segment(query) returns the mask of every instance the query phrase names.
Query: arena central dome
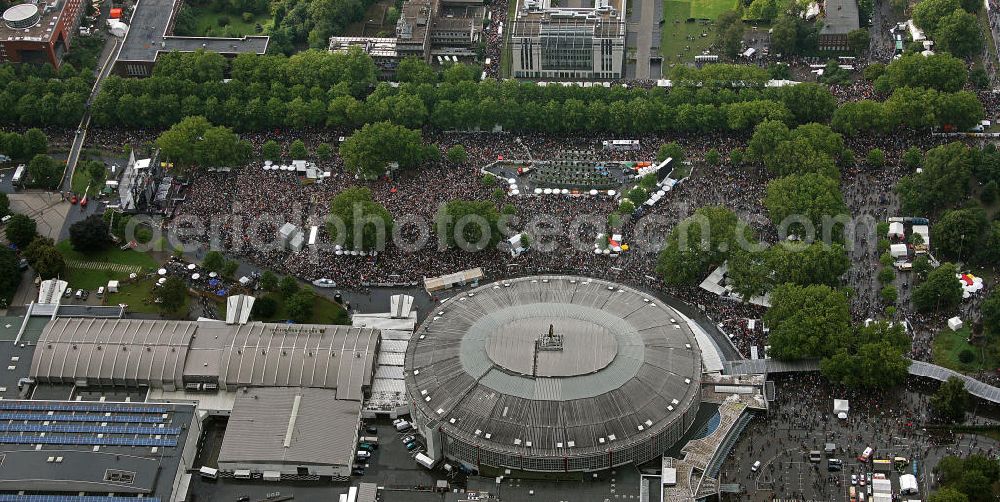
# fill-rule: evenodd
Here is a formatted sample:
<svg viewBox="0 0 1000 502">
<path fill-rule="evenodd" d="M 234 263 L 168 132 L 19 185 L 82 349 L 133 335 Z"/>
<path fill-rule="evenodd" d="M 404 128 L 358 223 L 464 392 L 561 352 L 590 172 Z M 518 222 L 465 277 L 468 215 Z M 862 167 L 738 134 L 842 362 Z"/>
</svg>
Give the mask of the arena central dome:
<svg viewBox="0 0 1000 502">
<path fill-rule="evenodd" d="M 473 466 L 539 471 L 595 471 L 630 463 L 640 463 L 659 456 L 682 436 L 694 421 L 700 401 L 701 354 L 692 332 L 678 313 L 655 297 L 606 281 L 574 276 L 535 276 L 486 285 L 447 300 L 424 321 L 409 344 L 405 364 L 407 386 L 414 423 L 428 440 L 428 454 L 436 458 L 445 456 Z"/>
</svg>

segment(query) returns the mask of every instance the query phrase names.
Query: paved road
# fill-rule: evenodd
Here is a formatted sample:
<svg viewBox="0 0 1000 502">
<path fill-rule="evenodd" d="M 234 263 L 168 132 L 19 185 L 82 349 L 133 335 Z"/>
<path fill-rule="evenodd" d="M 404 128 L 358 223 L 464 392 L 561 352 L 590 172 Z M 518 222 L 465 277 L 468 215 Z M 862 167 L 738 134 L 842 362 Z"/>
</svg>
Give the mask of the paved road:
<svg viewBox="0 0 1000 502">
<path fill-rule="evenodd" d="M 93 102 L 99 92 L 104 79 L 109 75 L 112 68 L 114 59 L 117 55 L 121 45 L 121 40 L 116 37 L 110 37 L 106 44 L 101 56 L 96 72 L 97 76 L 89 98 L 87 107 L 82 118 L 70 149 L 61 187 L 64 191 L 72 190 L 72 178 L 82 150 L 84 146 L 87 132 L 91 118 L 91 110 L 89 104 Z"/>
</svg>

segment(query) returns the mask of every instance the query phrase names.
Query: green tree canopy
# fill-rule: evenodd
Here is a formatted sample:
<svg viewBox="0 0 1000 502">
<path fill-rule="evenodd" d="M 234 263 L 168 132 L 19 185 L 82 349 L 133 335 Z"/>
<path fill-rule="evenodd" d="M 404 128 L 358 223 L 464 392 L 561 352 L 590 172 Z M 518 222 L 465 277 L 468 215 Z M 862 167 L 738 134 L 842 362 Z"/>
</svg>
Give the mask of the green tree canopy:
<svg viewBox="0 0 1000 502">
<path fill-rule="evenodd" d="M 11 298 L 16 291 L 21 281 L 21 273 L 19 269 L 17 257 L 14 251 L 5 246 L 0 246 L 0 305 L 7 307 Z"/>
<path fill-rule="evenodd" d="M 995 249 L 990 249 L 988 243 L 992 228 L 985 210 L 980 207 L 969 207 L 971 208 L 946 211 L 931 227 L 931 240 L 934 244 L 935 255 L 950 260 L 977 263 L 995 263 L 997 257 Z"/>
<path fill-rule="evenodd" d="M 958 305 L 962 298 L 962 288 L 956 276 L 958 269 L 954 264 L 945 263 L 928 273 L 927 278 L 914 291 L 912 297 L 913 306 L 920 312 L 949 311 Z"/>
<path fill-rule="evenodd" d="M 48 189 L 53 189 L 57 188 L 62 177 L 64 165 L 45 154 L 37 154 L 32 158 L 27 167 L 27 171 L 30 177 L 29 186 Z"/>
<path fill-rule="evenodd" d="M 764 320 L 770 328 L 768 341 L 771 346 L 770 354 L 777 359 L 791 360 L 807 358 L 830 356 L 840 347 L 844 347 L 851 333 L 849 304 L 846 295 L 841 292 L 824 285 L 801 286 L 790 284 L 784 284 L 775 288 L 771 293 L 771 308 L 765 315 Z"/>
<path fill-rule="evenodd" d="M 827 245 L 819 242 L 810 245 L 794 242 L 783 242 L 761 251 L 738 249 L 730 253 L 728 262 L 729 276 L 733 281 L 735 291 L 743 297 L 748 298 L 766 293 L 778 284 L 789 283 L 801 285 L 824 284 L 833 287 L 839 285 L 841 276 L 850 268 L 850 260 L 842 244 Z"/>
<path fill-rule="evenodd" d="M 276 141 L 272 140 L 267 140 L 262 146 L 261 151 L 262 157 L 266 160 L 278 161 L 281 157 L 281 147 Z"/>
<path fill-rule="evenodd" d="M 453 163 L 458 164 L 465 163 L 468 159 L 468 155 L 464 146 L 460 145 L 454 145 L 448 149 L 446 155 L 449 161 Z"/>
<path fill-rule="evenodd" d="M 721 265 L 732 250 L 752 244 L 754 239 L 752 230 L 729 209 L 721 206 L 708 206 L 697 209 L 693 215 L 682 221 L 671 230 L 664 248 L 658 258 L 656 272 L 661 275 L 667 284 L 676 285 L 691 285 L 701 281 L 711 268 Z"/>
<path fill-rule="evenodd" d="M 420 58 L 413 56 L 409 56 L 402 59 L 399 63 L 396 70 L 397 80 L 402 83 L 427 84 L 434 84 L 437 80 L 437 75 L 433 68 Z"/>
<path fill-rule="evenodd" d="M 947 16 L 953 12 L 961 8 L 960 0 L 923 0 L 914 7 L 912 13 L 915 24 L 920 28 L 930 33 L 935 33 L 940 22 Z"/>
<path fill-rule="evenodd" d="M 288 317 L 296 322 L 303 323 L 309 321 L 313 314 L 315 298 L 315 294 L 310 290 L 301 290 L 292 295 L 285 300 L 285 306 Z"/>
<path fill-rule="evenodd" d="M 162 309 L 167 312 L 175 313 L 182 308 L 185 303 L 187 295 L 187 287 L 182 279 L 175 277 L 169 277 L 159 288 L 158 293 Z"/>
<path fill-rule="evenodd" d="M 968 196 L 971 177 L 972 154 L 969 148 L 958 142 L 936 147 L 925 153 L 922 173 L 905 176 L 897 183 L 896 190 L 899 194 L 903 211 L 909 214 L 933 216 L 943 209 L 957 205 L 964 201 Z"/>
<path fill-rule="evenodd" d="M 852 53 L 856 56 L 861 56 L 868 50 L 870 43 L 870 34 L 868 30 L 863 28 L 859 28 L 848 33 L 848 45 Z"/>
<path fill-rule="evenodd" d="M 925 88 L 948 92 L 956 92 L 963 88 L 969 76 L 964 61 L 946 53 L 939 53 L 928 56 L 917 54 L 907 54 L 891 62 L 876 82 L 876 87 L 885 90 L 895 89 L 900 87 Z M 949 2 L 955 0 L 926 0 L 919 3 L 925 5 L 929 3 L 944 1 Z"/>
<path fill-rule="evenodd" d="M 9 242 L 22 249 L 27 247 L 37 235 L 36 230 L 37 226 L 35 221 L 29 217 L 22 214 L 16 214 L 6 223 L 5 234 Z"/>
<path fill-rule="evenodd" d="M 248 160 L 251 148 L 247 142 L 241 140 L 228 127 L 214 126 L 203 116 L 193 116 L 185 118 L 160 135 L 155 142 L 166 158 L 183 166 L 216 167 L 229 167 L 241 165 Z"/>
<path fill-rule="evenodd" d="M 781 229 L 785 229 L 788 235 L 796 235 L 802 238 L 811 238 L 822 241 L 828 234 L 835 242 L 843 238 L 843 223 L 838 223 L 838 219 L 849 215 L 836 180 L 816 173 L 809 173 L 802 175 L 793 175 L 773 180 L 768 184 L 764 205 L 772 222 Z M 811 224 L 813 229 L 809 229 L 807 224 Z"/>
<path fill-rule="evenodd" d="M 427 151 L 422 145 L 420 132 L 387 122 L 378 122 L 371 124 L 367 124 L 346 139 L 340 146 L 340 154 L 344 161 L 346 168 L 357 173 L 366 179 L 374 179 L 385 174 L 390 162 L 397 162 L 401 168 L 413 168 L 420 164 L 427 156 Z"/>
<path fill-rule="evenodd" d="M 295 139 L 291 144 L 289 150 L 289 155 L 294 159 L 306 159 L 309 155 L 304 143 L 301 139 Z"/>
<path fill-rule="evenodd" d="M 435 218 L 436 226 L 440 242 L 449 247 L 457 247 L 465 251 L 476 252 L 496 246 L 502 236 L 499 226 L 500 216 L 495 205 L 487 201 L 452 200 L 441 206 Z"/>
<path fill-rule="evenodd" d="M 113 244 L 108 224 L 100 215 L 92 215 L 71 225 L 69 231 L 71 244 L 75 250 L 84 253 L 103 251 Z"/>
<path fill-rule="evenodd" d="M 353 250 L 383 250 L 392 232 L 393 218 L 386 208 L 374 200 L 370 189 L 362 187 L 351 187 L 341 192 L 331 200 L 329 219 L 327 226 L 332 240 L 346 249 Z"/>
<path fill-rule="evenodd" d="M 963 421 L 968 404 L 970 398 L 966 389 L 964 381 L 956 377 L 949 377 L 946 381 L 941 384 L 938 389 L 932 397 L 930 403 L 932 409 L 936 415 L 949 422 L 955 423 L 959 423 Z"/>
<path fill-rule="evenodd" d="M 939 20 L 937 29 L 934 33 L 935 49 L 946 51 L 958 57 L 968 57 L 979 54 L 982 50 L 984 45 L 984 40 L 982 31 L 976 15 L 964 11 L 960 9 L 952 12 Z"/>
</svg>

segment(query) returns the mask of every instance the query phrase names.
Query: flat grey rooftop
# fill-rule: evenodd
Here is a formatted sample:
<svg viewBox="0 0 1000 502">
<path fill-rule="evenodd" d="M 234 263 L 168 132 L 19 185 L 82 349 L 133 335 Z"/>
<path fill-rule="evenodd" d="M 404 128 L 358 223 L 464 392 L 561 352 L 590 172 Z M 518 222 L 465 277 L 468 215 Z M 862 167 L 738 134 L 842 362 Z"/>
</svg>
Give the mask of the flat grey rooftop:
<svg viewBox="0 0 1000 502">
<path fill-rule="evenodd" d="M 159 52 L 193 52 L 199 49 L 226 54 L 254 53 L 261 54 L 266 52 L 269 36 L 251 36 L 240 38 L 187 37 L 166 36 L 166 28 L 171 19 L 175 0 L 139 0 L 133 14 L 128 23 L 129 29 L 118 57 L 118 61 L 131 61 L 154 62 Z"/>
<path fill-rule="evenodd" d="M 700 350 L 693 334 L 675 311 L 656 298 L 610 282 L 571 276 L 538 276 L 487 285 L 447 300 L 422 324 L 410 342 L 405 363 L 407 389 L 412 401 L 426 416 L 437 417 L 448 436 L 461 437 L 470 442 L 491 443 L 492 448 L 516 452 L 529 445 L 532 455 L 562 455 L 569 446 L 575 455 L 608 450 L 607 437 L 622 447 L 648 438 L 680 417 L 697 397 L 702 368 Z M 550 324 L 554 335 L 562 336 L 562 350 L 536 350 L 535 343 L 549 334 Z"/>
<path fill-rule="evenodd" d="M 126 455 L 116 453 L 73 450 L 0 450 L 3 461 L 0 465 L 0 490 L 7 491 L 18 490 L 48 492 L 101 492 L 125 494 L 152 494 L 155 489 L 160 460 L 156 458 Z M 122 471 L 133 475 L 130 480 L 106 475 L 110 471 Z M 59 462 L 48 460 L 57 457 Z"/>
<path fill-rule="evenodd" d="M 32 357 L 35 346 L 27 343 L 17 344 L 4 340 L 0 345 L 0 360 L 8 369 L 0 373 L 0 399 L 15 399 L 19 397 L 18 382 L 21 378 L 28 376 Z"/>
<path fill-rule="evenodd" d="M 820 33 L 821 35 L 834 34 L 846 34 L 860 27 L 860 22 L 857 0 L 828 0 L 825 5 L 825 16 L 823 19 L 824 24 Z"/>
<path fill-rule="evenodd" d="M 361 405 L 359 401 L 338 400 L 336 390 L 274 387 L 250 389 L 246 392 L 238 392 L 219 456 L 219 463 L 247 463 L 317 465 L 350 465 L 354 455 Z"/>
</svg>

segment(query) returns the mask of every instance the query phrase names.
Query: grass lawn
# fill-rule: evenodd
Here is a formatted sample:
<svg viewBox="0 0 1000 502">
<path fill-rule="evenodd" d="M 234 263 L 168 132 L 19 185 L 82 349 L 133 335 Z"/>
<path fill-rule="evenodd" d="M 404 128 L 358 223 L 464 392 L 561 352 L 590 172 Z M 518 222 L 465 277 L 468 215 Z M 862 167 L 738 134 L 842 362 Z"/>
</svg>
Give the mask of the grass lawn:
<svg viewBox="0 0 1000 502">
<path fill-rule="evenodd" d="M 316 295 L 313 304 L 313 316 L 307 323 L 314 324 L 330 324 L 349 325 L 351 322 L 346 310 L 338 304 L 320 295 Z M 266 322 L 280 322 L 288 319 L 284 304 L 281 300 L 280 294 L 273 293 L 279 302 L 277 310 L 274 315 L 267 318 L 260 318 L 254 317 L 254 320 Z M 224 315 L 224 307 L 220 309 L 220 315 Z"/>
<path fill-rule="evenodd" d="M 699 55 L 713 43 L 715 38 L 714 27 L 707 21 L 687 21 L 693 17 L 693 12 L 720 12 L 734 8 L 735 1 L 707 0 L 696 0 L 698 7 L 690 1 L 665 0 L 664 5 L 664 15 L 665 23 L 662 28 L 661 33 L 660 50 L 667 68 L 663 68 L 665 75 L 669 73 L 669 68 L 678 63 L 692 62 L 695 56 Z M 709 17 L 714 20 L 718 14 L 714 14 Z"/>
<path fill-rule="evenodd" d="M 89 174 L 87 173 L 78 165 L 73 174 L 71 182 L 71 191 L 79 196 L 82 196 L 85 190 L 90 197 L 94 197 L 103 187 L 103 181 L 100 183 L 93 183 Z"/>
<path fill-rule="evenodd" d="M 730 10 L 737 10 L 737 0 L 691 0 L 690 5 L 690 17 L 698 19 L 703 19 L 716 20 L 721 13 Z"/>
<path fill-rule="evenodd" d="M 122 251 L 116 246 L 102 252 L 89 254 L 78 253 L 72 247 L 68 239 L 57 244 L 56 247 L 67 261 L 72 260 L 138 266 L 146 270 L 158 267 L 156 262 L 150 255 L 130 250 Z M 67 266 L 65 277 L 71 288 L 95 289 L 101 286 L 105 286 L 109 280 L 121 280 L 127 278 L 129 273 L 111 270 L 97 270 L 86 268 L 79 268 Z"/>
<path fill-rule="evenodd" d="M 267 32 L 273 24 L 273 20 L 268 14 L 256 14 L 250 22 L 244 21 L 241 15 L 215 11 L 209 8 L 199 7 L 189 7 L 197 20 L 196 25 L 195 36 L 226 36 L 238 37 L 254 35 L 261 35 Z M 230 20 L 226 27 L 219 27 L 218 21 L 219 17 L 226 17 Z M 255 24 L 261 24 L 263 32 L 258 34 L 255 29 Z"/>
<path fill-rule="evenodd" d="M 128 312 L 136 312 L 154 314 L 165 314 L 166 318 L 187 319 L 186 315 L 190 301 L 190 294 L 186 297 L 184 305 L 175 313 L 167 313 L 154 302 L 156 298 L 154 295 L 155 283 L 154 279 L 149 279 L 129 283 L 125 283 L 120 286 L 118 293 L 109 293 L 106 298 L 106 304 L 128 304 Z"/>
<path fill-rule="evenodd" d="M 966 341 L 970 334 L 969 328 L 965 327 L 955 332 L 946 328 L 939 332 L 935 338 L 933 346 L 933 360 L 935 364 L 961 372 L 972 372 L 982 370 L 990 370 L 1000 367 L 1000 360 L 997 356 L 995 348 L 973 346 Z M 966 349 L 971 350 L 975 357 L 970 363 L 964 363 L 959 360 L 959 354 Z"/>
</svg>

